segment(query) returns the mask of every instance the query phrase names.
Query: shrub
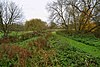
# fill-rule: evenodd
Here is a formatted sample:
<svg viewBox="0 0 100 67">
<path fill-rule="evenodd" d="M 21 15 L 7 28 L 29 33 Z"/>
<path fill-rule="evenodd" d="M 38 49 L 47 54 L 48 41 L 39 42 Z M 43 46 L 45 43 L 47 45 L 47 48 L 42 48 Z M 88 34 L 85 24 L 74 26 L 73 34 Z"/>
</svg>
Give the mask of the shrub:
<svg viewBox="0 0 100 67">
<path fill-rule="evenodd" d="M 48 45 L 48 44 L 46 39 L 41 37 L 38 38 L 38 39 L 34 41 L 34 45 L 36 46 L 38 50 L 42 49 L 49 46 Z"/>
<path fill-rule="evenodd" d="M 100 38 L 100 28 L 97 29 L 93 32 L 96 37 L 99 38 Z"/>
<path fill-rule="evenodd" d="M 8 66 L 8 67 L 12 66 L 12 67 L 16 66 L 16 65 L 21 67 L 25 67 L 26 63 L 27 63 L 27 59 L 31 57 L 31 52 L 24 48 L 14 45 L 6 45 L 2 44 L 4 45 L 0 45 L 0 64 L 1 66 L 5 66 L 6 64 L 6 67 Z"/>
</svg>

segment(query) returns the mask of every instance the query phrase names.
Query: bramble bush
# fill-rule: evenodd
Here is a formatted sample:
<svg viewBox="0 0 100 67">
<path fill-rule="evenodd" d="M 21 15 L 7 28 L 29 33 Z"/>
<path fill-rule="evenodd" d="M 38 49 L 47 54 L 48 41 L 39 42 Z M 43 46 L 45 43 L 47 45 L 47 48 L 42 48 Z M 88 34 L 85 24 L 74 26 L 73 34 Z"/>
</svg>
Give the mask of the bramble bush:
<svg viewBox="0 0 100 67">
<path fill-rule="evenodd" d="M 35 40 L 31 40 L 33 41 L 28 42 L 27 47 L 23 48 L 22 46 L 16 45 L 12 44 L 14 45 L 7 44 L 9 45 L 5 44 L 0 45 L 0 66 L 11 67 L 25 67 L 29 66 L 27 67 L 33 67 L 33 66 L 37 67 L 35 66 L 42 67 L 52 66 L 54 64 L 50 61 L 52 61 L 51 59 L 55 54 L 55 50 L 50 47 L 50 42 L 49 44 L 47 37 L 48 39 L 51 35 L 50 34 L 46 34 L 46 35 L 42 37 L 39 37 Z"/>
</svg>

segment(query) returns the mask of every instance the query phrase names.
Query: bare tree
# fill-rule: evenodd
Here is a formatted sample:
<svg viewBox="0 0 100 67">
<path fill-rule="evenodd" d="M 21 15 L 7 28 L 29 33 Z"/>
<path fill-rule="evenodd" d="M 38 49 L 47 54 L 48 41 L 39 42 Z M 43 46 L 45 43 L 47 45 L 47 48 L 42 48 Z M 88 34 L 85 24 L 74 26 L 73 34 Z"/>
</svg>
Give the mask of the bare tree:
<svg viewBox="0 0 100 67">
<path fill-rule="evenodd" d="M 51 12 L 50 19 L 56 20 L 60 22 L 61 24 L 65 25 L 65 26 L 67 30 L 71 29 L 69 28 L 71 23 L 74 22 L 75 22 L 74 25 L 75 23 L 75 27 L 74 27 L 76 31 L 76 18 L 77 14 L 76 16 L 77 9 L 76 11 L 75 7 L 71 6 L 70 3 L 70 2 L 73 3 L 71 2 L 75 3 L 78 1 L 76 0 L 71 1 L 73 0 L 69 1 L 71 0 L 58 0 L 56 1 L 55 1 L 51 3 L 48 4 L 48 8 L 47 6 L 49 12 Z M 73 19 L 74 19 L 74 20 L 73 21 Z"/>
<path fill-rule="evenodd" d="M 58 22 L 60 21 L 62 23 L 66 26 L 67 29 L 68 26 L 66 22 L 66 18 L 65 15 L 67 6 L 64 6 L 64 4 L 65 0 L 56 0 L 58 1 L 53 1 L 53 2 L 48 4 L 47 7 L 48 11 L 51 12 L 50 18 L 48 19 L 55 20 Z"/>
<path fill-rule="evenodd" d="M 51 19 L 59 21 L 60 19 L 60 22 L 64 24 L 68 30 L 69 25 L 73 25 L 71 26 L 75 28 L 71 28 L 76 30 L 74 31 L 85 32 L 89 31 L 93 30 L 93 29 L 98 27 L 99 25 L 99 24 L 96 26 L 92 28 L 91 28 L 90 29 L 88 24 L 90 24 L 90 26 L 92 25 L 90 23 L 94 21 L 96 22 L 96 23 L 100 21 L 100 19 L 96 19 L 100 16 L 100 8 L 99 10 L 100 4 L 100 0 L 57 0 L 49 4 L 48 5 L 48 11 L 51 13 L 50 18 Z M 86 30 L 87 24 L 88 26 L 88 30 Z"/>
<path fill-rule="evenodd" d="M 96 16 L 97 12 L 95 15 L 95 10 L 98 5 L 99 5 L 100 8 L 100 0 L 77 0 L 77 2 L 75 3 L 72 2 L 75 0 L 71 0 L 70 2 L 69 0 L 69 4 L 76 8 L 80 13 L 81 15 L 83 13 L 84 14 L 84 18 L 82 20 L 86 19 L 84 20 L 86 21 L 80 22 L 79 29 L 79 30 L 84 31 L 86 30 L 84 30 L 85 28 L 85 27 L 89 20 L 94 21 L 92 20 L 93 16 L 98 17 Z M 92 27 L 91 31 L 93 29 Z"/>
<path fill-rule="evenodd" d="M 0 2 L 0 23 L 2 27 L 1 26 L 2 30 L 3 34 L 4 32 L 4 37 L 7 37 L 9 32 L 10 32 L 10 28 L 9 30 L 10 27 L 9 26 L 13 23 L 18 22 L 22 17 L 22 13 L 20 8 L 13 2 L 3 1 L 5 2 Z"/>
<path fill-rule="evenodd" d="M 90 29 L 88 32 L 91 32 L 93 29 L 98 28 L 100 29 L 100 1 L 98 1 L 98 5 L 94 8 L 94 14 L 92 19 L 96 24 L 96 26 Z"/>
</svg>

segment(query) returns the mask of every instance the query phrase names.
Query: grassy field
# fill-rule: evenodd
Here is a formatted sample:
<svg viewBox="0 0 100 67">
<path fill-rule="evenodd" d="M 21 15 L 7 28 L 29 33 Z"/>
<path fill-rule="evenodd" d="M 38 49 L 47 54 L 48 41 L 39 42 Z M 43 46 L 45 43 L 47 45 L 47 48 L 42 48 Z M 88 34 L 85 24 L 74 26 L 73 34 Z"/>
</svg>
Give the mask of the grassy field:
<svg viewBox="0 0 100 67">
<path fill-rule="evenodd" d="M 59 39 L 63 40 L 61 42 L 65 41 L 66 42 L 70 45 L 83 51 L 88 53 L 89 54 L 93 55 L 95 57 L 100 57 L 100 50 L 98 49 L 94 46 L 90 46 L 80 42 L 78 42 L 69 38 L 65 37 L 64 37 L 60 35 L 55 34 L 55 36 L 59 37 Z"/>
<path fill-rule="evenodd" d="M 94 63 L 93 59 L 96 61 L 96 62 L 100 62 L 100 59 L 97 59 L 100 58 L 100 52 L 96 47 L 90 46 L 80 42 L 78 42 L 69 38 L 65 37 L 61 35 L 56 34 L 56 32 L 53 32 L 54 37 L 53 38 L 51 42 L 56 49 L 58 58 L 57 58 L 60 62 L 61 63 L 61 67 L 71 66 L 72 67 L 80 67 L 82 64 L 82 67 L 85 67 L 86 65 L 86 63 L 91 64 L 88 66 L 95 67 L 95 65 L 94 65 L 90 62 L 93 61 Z M 98 58 L 96 59 L 94 59 L 94 58 Z M 90 63 L 88 63 L 89 61 Z M 91 61 L 90 60 L 91 58 Z"/>
<path fill-rule="evenodd" d="M 55 32 L 49 32 L 51 31 L 47 32 L 48 31 L 44 32 L 41 33 L 39 31 L 38 33 L 34 34 L 31 32 L 24 32 L 26 33 L 20 32 L 18 33 L 19 37 L 17 38 L 16 42 L 9 41 L 11 42 L 7 43 L 1 43 L 0 48 L 0 67 L 12 67 L 10 66 L 15 67 L 13 66 L 22 67 L 99 67 L 100 65 L 100 51 L 97 47 L 88 45 L 86 44 L 75 40 L 70 37 L 64 36 Z M 9 35 L 16 36 L 16 33 L 14 32 Z"/>
<path fill-rule="evenodd" d="M 23 34 L 33 32 L 31 31 L 26 31 L 14 32 L 15 31 L 12 32 L 8 35 L 13 36 L 18 36 Z M 4 33 L 0 32 L 0 38 L 4 35 L 2 34 Z"/>
</svg>

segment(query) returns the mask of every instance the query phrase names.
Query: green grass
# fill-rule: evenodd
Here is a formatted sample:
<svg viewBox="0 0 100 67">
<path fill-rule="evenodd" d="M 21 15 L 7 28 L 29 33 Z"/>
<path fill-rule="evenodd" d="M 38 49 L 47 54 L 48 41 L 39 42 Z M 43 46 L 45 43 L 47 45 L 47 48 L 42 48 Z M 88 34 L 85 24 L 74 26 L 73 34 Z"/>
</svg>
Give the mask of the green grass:
<svg viewBox="0 0 100 67">
<path fill-rule="evenodd" d="M 100 39 L 93 36 L 87 36 L 89 35 L 85 36 L 81 36 L 81 37 L 78 35 L 75 35 L 71 36 L 67 36 L 67 37 L 79 42 L 81 42 L 87 45 L 94 46 L 100 50 Z"/>
<path fill-rule="evenodd" d="M 72 40 L 68 38 L 68 41 L 67 38 L 60 35 L 56 34 L 56 32 L 52 32 L 53 36 L 54 37 L 52 37 L 50 42 L 52 46 L 56 51 L 56 61 L 60 66 L 61 67 L 85 67 L 87 62 L 89 65 L 87 66 L 92 67 L 99 67 L 100 65 L 99 66 L 100 60 L 98 57 L 99 56 L 96 56 L 92 55 L 92 53 L 88 51 L 87 52 L 83 50 L 87 50 L 85 49 L 82 50 L 82 49 L 84 46 L 80 47 L 79 44 L 77 43 L 81 43 L 76 41 L 74 42 L 73 41 L 75 40 Z M 91 63 L 94 62 L 98 64 Z M 77 46 L 72 46 L 75 45 Z M 85 46 L 85 48 L 86 47 L 88 46 Z M 75 42 L 76 42 L 77 42 L 76 44 Z M 87 44 L 83 44 L 85 45 Z M 90 48 L 89 50 L 91 50 Z"/>
<path fill-rule="evenodd" d="M 9 35 L 14 36 L 18 35 L 16 36 L 20 35 L 32 32 L 33 31 L 26 31 L 14 32 L 14 31 L 9 34 Z"/>
<path fill-rule="evenodd" d="M 78 42 L 68 38 L 66 38 L 66 42 L 67 40 L 69 44 L 70 45 L 82 50 L 83 51 L 88 53 L 92 55 L 92 56 L 99 57 L 100 57 L 100 50 L 93 46 L 90 46 L 83 43 Z"/>
<path fill-rule="evenodd" d="M 3 35 L 4 34 L 0 32 L 0 39 Z"/>
<path fill-rule="evenodd" d="M 17 46 L 16 45 L 22 49 L 23 49 L 23 48 L 29 52 L 31 53 L 31 56 L 28 56 L 26 60 L 24 59 L 25 62 L 27 62 L 26 66 L 30 67 L 32 66 L 39 67 L 43 66 L 41 67 L 84 67 L 88 64 L 87 63 L 89 64 L 88 67 L 98 67 L 100 66 L 99 62 L 100 64 L 100 58 L 98 58 L 99 54 L 100 51 L 96 50 L 92 51 L 89 50 L 95 49 L 96 49 L 96 48 L 92 46 L 93 47 L 87 46 L 87 45 L 73 40 L 69 38 L 67 38 L 63 36 L 56 34 L 56 32 L 52 32 L 53 35 L 49 38 L 47 44 L 51 46 L 49 47 L 45 47 L 45 46 L 42 48 L 38 50 L 36 49 L 39 48 L 34 45 L 34 40 L 37 40 L 38 37 L 40 37 L 40 36 L 32 37 L 28 39 L 24 40 L 22 40 L 19 42 L 13 43 L 9 43 L 10 46 L 15 46 L 13 45 Z M 15 59 L 14 61 L 8 58 L 7 56 L 9 56 L 9 54 L 8 53 L 6 55 L 6 52 L 3 52 L 4 54 L 4 56 L 2 60 L 0 60 L 1 64 L 2 66 L 2 64 L 5 65 L 4 63 L 8 63 L 12 64 L 15 63 L 20 62 L 17 60 L 20 60 L 15 58 L 17 57 L 13 57 L 13 59 Z M 23 59 L 24 55 L 28 54 L 26 53 L 25 53 L 26 51 L 25 52 L 22 50 L 21 51 L 18 51 L 20 52 L 22 51 L 24 53 L 21 53 L 21 55 L 18 53 L 19 54 L 15 54 L 15 56 L 19 57 L 20 56 L 22 56 Z M 16 50 L 19 50 L 19 48 L 15 49 L 15 51 L 14 50 L 14 48 L 12 48 L 11 52 L 12 51 L 10 55 L 12 55 L 15 53 L 16 53 Z M 4 67 L 7 67 L 8 65 L 9 64 L 5 64 L 7 65 Z M 94 56 L 94 53 L 98 53 L 96 54 Z M 43 36 L 42 36 L 43 38 L 45 37 Z M 13 35 L 15 34 L 14 32 Z M 5 60 L 10 60 L 8 61 Z M 30 45 L 31 43 L 31 47 Z M 1 53 L 2 51 L 3 51 L 2 49 Z M 14 53 L 12 52 L 14 51 Z M 47 63 L 49 64 L 46 64 Z M 7 53 L 8 51 L 9 52 L 8 50 Z"/>
<path fill-rule="evenodd" d="M 32 38 L 22 41 L 22 42 L 10 43 L 12 45 L 17 45 L 23 47 L 27 47 L 27 44 L 33 40 L 35 40 L 39 37 L 32 37 Z"/>
<path fill-rule="evenodd" d="M 80 42 L 78 42 L 69 38 L 61 36 L 61 35 L 56 34 L 53 32 L 55 36 L 57 36 L 60 40 L 61 42 L 65 42 L 72 46 L 85 52 L 92 55 L 92 56 L 96 57 L 100 57 L 100 50 L 93 46 L 90 46 Z"/>
<path fill-rule="evenodd" d="M 12 32 L 8 34 L 11 36 L 17 36 L 28 33 L 33 32 L 31 31 L 22 31 L 18 32 L 12 31 Z M 4 34 L 0 32 L 0 39 L 3 35 Z"/>
</svg>

